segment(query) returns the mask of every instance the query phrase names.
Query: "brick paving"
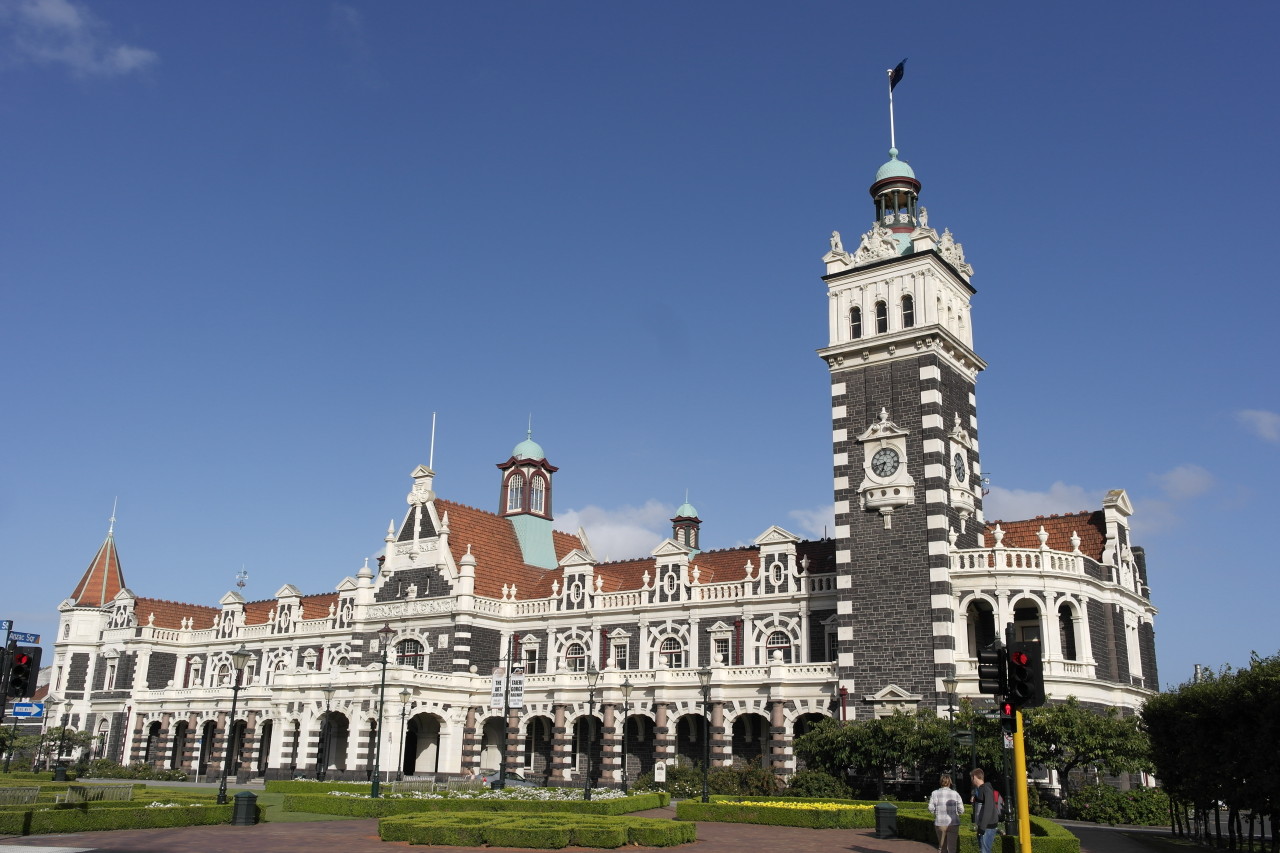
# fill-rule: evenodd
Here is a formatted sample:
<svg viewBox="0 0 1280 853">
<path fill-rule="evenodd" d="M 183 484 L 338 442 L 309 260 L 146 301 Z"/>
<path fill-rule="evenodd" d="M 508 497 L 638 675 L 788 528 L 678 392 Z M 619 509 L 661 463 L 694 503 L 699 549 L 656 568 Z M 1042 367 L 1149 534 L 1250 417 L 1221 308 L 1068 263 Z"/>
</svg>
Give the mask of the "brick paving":
<svg viewBox="0 0 1280 853">
<path fill-rule="evenodd" d="M 0 853 L 95 851 L 119 853 L 241 853 L 246 850 L 264 853 L 387 853 L 398 848 L 410 849 L 410 844 L 382 842 L 377 835 L 377 819 L 294 823 L 266 823 L 251 827 L 217 826 L 110 831 L 0 839 Z M 698 822 L 698 842 L 677 849 L 691 853 L 776 853 L 931 853 L 935 846 L 902 839 L 877 839 L 871 829 L 827 830 L 710 822 Z M 1076 825 L 1071 827 L 1082 839 L 1082 853 L 1185 853 L 1185 848 L 1171 843 L 1159 832 Z M 529 853 L 525 848 L 446 848 L 453 853 Z M 637 813 L 649 817 L 674 817 L 674 808 Z M 592 848 L 564 848 L 569 851 L 600 853 Z"/>
</svg>

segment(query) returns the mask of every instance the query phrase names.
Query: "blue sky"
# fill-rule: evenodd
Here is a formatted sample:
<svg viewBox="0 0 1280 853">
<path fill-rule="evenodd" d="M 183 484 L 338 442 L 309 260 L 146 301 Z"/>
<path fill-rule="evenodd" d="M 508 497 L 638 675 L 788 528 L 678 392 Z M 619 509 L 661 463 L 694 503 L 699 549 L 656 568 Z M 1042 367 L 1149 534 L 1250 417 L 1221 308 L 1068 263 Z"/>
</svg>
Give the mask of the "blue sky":
<svg viewBox="0 0 1280 853">
<path fill-rule="evenodd" d="M 486 509 L 497 505 L 498 471 L 533 415 L 534 434 L 556 466 L 557 527 L 587 526 L 597 550 L 617 559 L 649 552 L 688 489 L 710 548 L 748 542 L 771 524 L 819 536 L 831 505 L 827 371 L 815 354 L 827 334 L 821 258 L 833 228 L 853 242 L 873 218 L 867 188 L 889 145 L 884 69 L 910 57 L 896 96 L 898 146 L 921 180 L 931 226 L 953 230 L 975 268 L 975 346 L 991 366 L 978 380 L 983 465 L 992 480 L 987 515 L 1009 518 L 1096 508 L 1106 489 L 1127 488 L 1137 507 L 1134 538 L 1148 549 L 1163 684 L 1184 681 L 1194 663 L 1238 665 L 1277 650 L 1272 609 L 1279 592 L 1269 534 L 1280 450 L 1275 341 L 1260 321 L 1278 314 L 1269 210 L 1278 188 L 1274 3 L 1227 15 L 1207 4 L 602 3 L 100 2 L 0 0 L 0 240 L 1 554 L 10 591 L 4 617 L 49 636 L 56 612 L 101 542 L 118 495 L 116 534 L 128 585 L 140 595 L 214 604 L 246 567 L 249 598 L 269 598 L 282 583 L 325 592 L 378 551 L 389 520 L 402 514 L 411 468 L 427 461 L 431 413 L 437 411 L 436 491 Z"/>
</svg>

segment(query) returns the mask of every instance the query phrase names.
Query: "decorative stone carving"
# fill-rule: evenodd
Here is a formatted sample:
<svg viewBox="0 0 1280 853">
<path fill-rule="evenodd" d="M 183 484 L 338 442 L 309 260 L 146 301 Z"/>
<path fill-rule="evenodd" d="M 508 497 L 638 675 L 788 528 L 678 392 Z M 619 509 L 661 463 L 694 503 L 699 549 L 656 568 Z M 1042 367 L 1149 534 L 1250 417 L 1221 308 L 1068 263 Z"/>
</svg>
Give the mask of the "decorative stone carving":
<svg viewBox="0 0 1280 853">
<path fill-rule="evenodd" d="M 454 609 L 452 599 L 439 598 L 441 599 L 420 599 L 409 601 L 399 601 L 374 605 L 369 608 L 370 618 L 374 620 L 384 620 L 401 617 L 450 612 Z"/>
<path fill-rule="evenodd" d="M 862 235 L 859 247 L 853 256 L 853 265 L 857 267 L 888 258 L 897 257 L 900 253 L 900 248 L 894 236 L 893 232 L 877 223 L 871 230 Z"/>
<path fill-rule="evenodd" d="M 972 266 L 966 263 L 962 244 L 956 242 L 949 229 L 945 229 L 939 243 L 938 249 L 941 257 L 967 277 L 974 273 Z"/>
</svg>

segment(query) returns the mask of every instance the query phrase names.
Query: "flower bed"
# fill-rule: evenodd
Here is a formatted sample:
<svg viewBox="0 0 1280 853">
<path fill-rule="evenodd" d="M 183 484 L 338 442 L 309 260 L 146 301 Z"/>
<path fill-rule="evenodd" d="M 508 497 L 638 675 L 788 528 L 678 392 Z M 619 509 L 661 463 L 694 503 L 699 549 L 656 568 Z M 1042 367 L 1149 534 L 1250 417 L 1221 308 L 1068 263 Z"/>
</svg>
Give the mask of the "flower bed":
<svg viewBox="0 0 1280 853">
<path fill-rule="evenodd" d="M 28 835 L 142 828 L 175 827 L 230 823 L 234 806 L 183 804 L 176 807 L 158 808 L 136 803 L 124 804 L 133 807 L 105 807 L 97 803 L 76 805 L 61 808 L 47 807 L 0 813 L 0 835 Z"/>
<path fill-rule="evenodd" d="M 468 797 L 456 791 L 448 795 L 408 795 L 383 797 L 373 799 L 366 796 L 287 794 L 284 800 L 284 810 L 361 817 L 373 817 L 436 812 L 525 812 L 618 815 L 662 807 L 669 802 L 668 796 L 660 792 L 584 800 L 563 798 L 560 794 L 537 796 L 538 792 L 557 791 L 562 789 L 513 789 L 507 792 L 486 792 Z"/>
<path fill-rule="evenodd" d="M 819 828 L 868 828 L 874 826 L 874 809 L 871 805 L 801 800 L 751 799 L 727 797 L 710 803 L 686 800 L 677 804 L 677 820 L 692 821 L 711 821 Z"/>
<path fill-rule="evenodd" d="M 547 814 L 455 814 L 388 817 L 379 821 L 379 836 L 385 841 L 406 841 L 412 844 L 425 844 L 474 847 L 483 845 L 543 849 L 556 849 L 571 845 L 585 847 L 614 848 L 629 844 L 650 847 L 665 847 L 696 841 L 696 826 L 659 819 L 589 815 Z"/>
</svg>

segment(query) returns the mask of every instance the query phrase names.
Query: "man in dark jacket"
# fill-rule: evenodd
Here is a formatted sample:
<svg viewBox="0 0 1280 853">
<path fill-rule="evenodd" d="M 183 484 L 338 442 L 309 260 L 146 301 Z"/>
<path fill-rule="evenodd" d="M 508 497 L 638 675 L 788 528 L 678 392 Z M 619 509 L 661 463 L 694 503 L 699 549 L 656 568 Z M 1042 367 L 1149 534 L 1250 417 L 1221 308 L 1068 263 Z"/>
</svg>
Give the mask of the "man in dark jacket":
<svg viewBox="0 0 1280 853">
<path fill-rule="evenodd" d="M 973 818 L 982 853 L 991 853 L 999 821 L 999 810 L 994 789 L 991 784 L 985 782 L 985 775 L 983 769 L 979 767 L 970 771 L 973 790 L 972 802 L 974 807 Z"/>
</svg>

